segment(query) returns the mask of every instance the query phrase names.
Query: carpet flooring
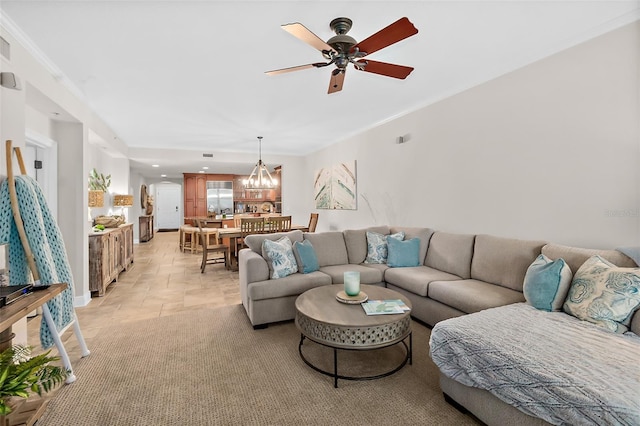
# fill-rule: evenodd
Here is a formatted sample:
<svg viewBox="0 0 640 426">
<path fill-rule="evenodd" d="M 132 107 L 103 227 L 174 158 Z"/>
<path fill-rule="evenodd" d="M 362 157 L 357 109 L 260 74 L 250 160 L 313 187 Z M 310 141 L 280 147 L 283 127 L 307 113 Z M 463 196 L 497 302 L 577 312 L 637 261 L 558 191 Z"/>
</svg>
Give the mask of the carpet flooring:
<svg viewBox="0 0 640 426">
<path fill-rule="evenodd" d="M 437 369 L 428 356 L 429 329 L 418 323 L 413 324 L 413 364 L 386 378 L 368 381 L 339 381 L 339 388 L 333 388 L 333 379 L 314 371 L 301 360 L 298 351 L 299 334 L 293 322 L 276 323 L 263 330 L 253 330 L 241 304 L 113 325 L 92 340 L 90 356 L 79 360 L 74 368 L 78 379 L 75 383 L 62 387 L 50 402 L 37 426 L 82 425 L 379 425 L 399 424 L 448 425 L 478 425 L 474 419 L 459 412 L 444 401 L 438 385 Z M 365 368 L 383 368 L 402 354 L 402 347 L 397 345 L 381 352 L 339 351 L 340 373 L 360 372 Z M 303 347 L 305 354 L 319 363 L 332 358 L 326 348 L 307 340 Z"/>
</svg>

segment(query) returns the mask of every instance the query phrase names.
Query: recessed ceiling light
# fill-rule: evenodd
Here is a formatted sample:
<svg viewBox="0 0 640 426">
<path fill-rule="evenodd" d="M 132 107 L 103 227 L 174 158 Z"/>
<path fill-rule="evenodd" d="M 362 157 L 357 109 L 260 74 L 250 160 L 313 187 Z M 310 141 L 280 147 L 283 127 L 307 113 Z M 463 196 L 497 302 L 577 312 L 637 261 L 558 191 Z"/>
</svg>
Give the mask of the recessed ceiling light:
<svg viewBox="0 0 640 426">
<path fill-rule="evenodd" d="M 161 167 L 157 164 L 153 164 L 152 167 L 156 168 Z"/>
<path fill-rule="evenodd" d="M 200 170 L 199 173 L 204 173 L 204 170 Z"/>
<path fill-rule="evenodd" d="M 168 176 L 165 174 L 161 174 L 161 178 L 162 177 L 164 178 Z"/>
<path fill-rule="evenodd" d="M 202 168 L 203 170 L 207 170 L 210 168 L 207 166 L 203 166 Z"/>
</svg>

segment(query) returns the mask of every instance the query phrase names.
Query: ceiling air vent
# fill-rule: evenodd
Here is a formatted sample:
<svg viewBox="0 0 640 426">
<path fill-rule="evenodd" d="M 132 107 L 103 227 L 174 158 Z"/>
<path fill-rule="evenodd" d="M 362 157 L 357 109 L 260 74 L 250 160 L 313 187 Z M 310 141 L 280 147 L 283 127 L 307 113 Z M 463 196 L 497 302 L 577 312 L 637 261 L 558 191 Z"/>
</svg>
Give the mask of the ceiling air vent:
<svg viewBox="0 0 640 426">
<path fill-rule="evenodd" d="M 208 158 L 213 158 L 213 154 L 209 153 L 203 153 L 203 157 Z"/>
<path fill-rule="evenodd" d="M 4 38 L 0 37 L 0 55 L 5 58 L 5 59 L 10 60 L 10 44 Z"/>
</svg>

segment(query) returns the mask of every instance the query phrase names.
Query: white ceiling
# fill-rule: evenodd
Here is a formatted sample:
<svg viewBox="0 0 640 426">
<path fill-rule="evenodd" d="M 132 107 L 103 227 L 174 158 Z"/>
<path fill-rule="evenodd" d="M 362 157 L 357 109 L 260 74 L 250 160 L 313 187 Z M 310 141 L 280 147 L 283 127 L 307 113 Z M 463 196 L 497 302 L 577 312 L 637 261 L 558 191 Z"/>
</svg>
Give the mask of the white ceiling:
<svg viewBox="0 0 640 426">
<path fill-rule="evenodd" d="M 16 26 L 62 74 L 61 79 L 70 81 L 89 106 L 102 118 L 128 147 L 133 167 L 149 177 L 158 177 L 160 172 L 179 176 L 183 172 L 200 170 L 203 152 L 245 153 L 246 155 L 220 154 L 228 165 L 212 161 L 210 172 L 246 172 L 247 153 L 257 154 L 257 135 L 264 136 L 263 155 L 304 155 L 397 116 L 429 104 L 639 18 L 640 1 L 550 1 L 450 1 L 158 1 L 150 0 L 128 1 L 21 1 L 1 0 L 0 7 L 6 22 Z M 419 30 L 419 34 L 372 54 L 371 59 L 411 66 L 416 70 L 404 81 L 348 69 L 342 93 L 327 95 L 330 68 L 311 69 L 275 76 L 265 76 L 264 71 L 322 61 L 320 53 L 281 29 L 279 25 L 299 21 L 325 41 L 333 35 L 328 23 L 337 16 L 350 17 L 354 23 L 349 35 L 359 41 L 406 15 Z M 150 163 L 162 163 L 162 170 L 150 168 Z"/>
</svg>

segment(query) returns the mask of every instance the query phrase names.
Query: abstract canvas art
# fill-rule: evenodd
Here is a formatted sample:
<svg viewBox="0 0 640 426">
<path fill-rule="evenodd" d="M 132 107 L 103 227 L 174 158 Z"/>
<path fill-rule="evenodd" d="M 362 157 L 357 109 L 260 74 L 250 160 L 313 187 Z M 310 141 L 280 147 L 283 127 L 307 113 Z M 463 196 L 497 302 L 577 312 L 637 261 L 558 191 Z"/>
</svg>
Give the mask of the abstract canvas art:
<svg viewBox="0 0 640 426">
<path fill-rule="evenodd" d="M 317 209 L 332 209 L 353 210 L 357 209 L 357 200 L 356 191 L 357 187 L 356 170 L 356 163 L 354 159 L 353 161 L 343 162 L 327 168 L 322 168 L 316 172 L 314 183 L 314 195 Z"/>
</svg>

